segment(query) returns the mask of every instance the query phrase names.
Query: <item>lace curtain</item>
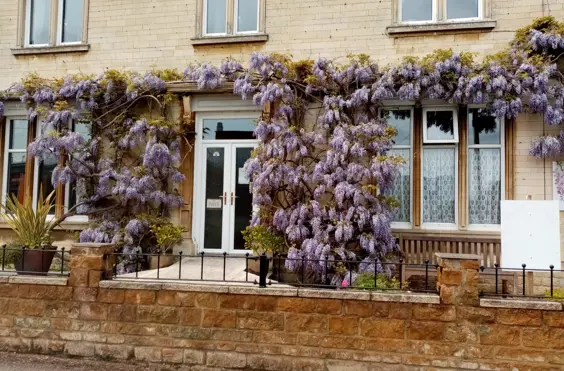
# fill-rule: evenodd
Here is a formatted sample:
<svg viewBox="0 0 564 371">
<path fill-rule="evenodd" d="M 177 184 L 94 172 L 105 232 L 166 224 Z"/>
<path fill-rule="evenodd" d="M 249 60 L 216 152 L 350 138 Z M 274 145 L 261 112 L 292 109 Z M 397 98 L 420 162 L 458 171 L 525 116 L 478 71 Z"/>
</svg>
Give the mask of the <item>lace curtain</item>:
<svg viewBox="0 0 564 371">
<path fill-rule="evenodd" d="M 395 222 L 404 222 L 409 223 L 410 221 L 411 198 L 410 187 L 411 178 L 410 174 L 411 170 L 410 159 L 410 149 L 394 149 L 389 152 L 389 154 L 403 157 L 406 162 L 400 169 L 400 174 L 395 180 L 393 189 L 385 194 L 388 196 L 393 196 L 400 202 L 400 206 L 394 210 L 393 220 Z"/>
<path fill-rule="evenodd" d="M 500 224 L 501 175 L 501 149 L 469 149 L 469 224 Z"/>
<path fill-rule="evenodd" d="M 455 223 L 456 167 L 456 152 L 455 148 L 425 148 L 423 152 L 423 203 L 422 207 L 423 211 L 423 222 L 428 223 Z"/>
</svg>

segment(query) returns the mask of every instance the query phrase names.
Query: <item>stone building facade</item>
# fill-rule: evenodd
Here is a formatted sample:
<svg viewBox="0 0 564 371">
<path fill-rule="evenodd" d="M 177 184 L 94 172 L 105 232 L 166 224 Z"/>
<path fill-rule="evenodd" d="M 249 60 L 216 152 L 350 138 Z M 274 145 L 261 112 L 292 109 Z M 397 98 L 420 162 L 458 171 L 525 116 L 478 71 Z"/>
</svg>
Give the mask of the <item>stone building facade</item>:
<svg viewBox="0 0 564 371">
<path fill-rule="evenodd" d="M 76 4 L 62 0 L 40 2 L 29 0 L 0 0 L 0 88 L 7 88 L 30 72 L 36 72 L 45 77 L 57 77 L 75 73 L 96 74 L 106 68 L 145 71 L 154 67 L 183 69 L 187 64 L 207 61 L 218 63 L 229 56 L 245 62 L 252 52 L 287 53 L 298 59 L 314 59 L 320 56 L 343 59 L 350 53 L 366 53 L 381 65 L 396 62 L 405 56 L 422 56 L 438 48 L 475 52 L 478 58 L 505 49 L 517 29 L 528 24 L 536 17 L 551 15 L 558 19 L 564 19 L 564 0 L 480 0 L 467 2 L 430 0 L 413 2 L 408 0 L 324 0 L 320 1 L 230 0 L 79 0 Z M 425 177 L 424 161 L 415 159 L 426 150 L 421 137 L 423 123 L 415 124 L 419 117 L 436 106 L 436 102 L 422 102 L 422 106 L 398 106 L 390 102 L 390 109 L 412 110 L 408 141 L 401 150 L 415 160 L 409 172 L 406 214 L 396 230 L 404 249 L 436 250 L 438 245 L 448 249 L 482 254 L 486 265 L 493 265 L 500 249 L 499 217 L 485 216 L 487 223 L 472 223 L 467 199 L 472 200 L 471 185 L 468 181 L 472 171 L 468 154 L 476 150 L 467 138 L 472 107 L 447 107 L 458 119 L 459 137 L 451 147 L 454 152 L 451 165 L 453 178 L 452 219 L 426 223 L 424 194 L 419 193 L 424 181 L 413 181 L 421 174 Z M 244 136 L 234 141 L 220 143 L 220 137 L 199 139 L 183 167 L 188 179 L 182 188 L 187 202 L 177 219 L 188 229 L 184 248 L 193 252 L 205 250 L 207 210 L 224 209 L 213 229 L 217 245 L 208 248 L 235 253 L 238 229 L 244 228 L 247 206 L 237 211 L 237 201 L 242 195 L 237 187 L 248 184 L 238 171 L 241 162 L 256 143 Z M 499 190 L 497 199 L 553 199 L 552 163 L 547 160 L 537 161 L 527 153 L 531 139 L 555 129 L 544 126 L 542 116 L 524 114 L 513 121 L 499 124 L 497 136 L 489 149 L 498 152 L 493 173 Z M 203 95 L 187 84 L 170 87 L 184 96 L 176 111 L 178 119 L 194 119 L 196 133 L 210 125 L 217 131 L 243 130 L 261 114 L 261 109 L 224 94 Z M 9 147 L 10 120 L 25 119 L 25 108 L 16 104 L 6 107 L 6 121 L 2 130 L 2 195 L 6 193 L 8 179 L 7 156 L 25 153 Z M 209 196 L 205 182 L 207 152 L 226 156 L 223 171 L 223 192 Z M 88 221 L 75 219 L 65 225 L 66 230 L 80 230 Z M 29 166 L 34 183 L 39 183 L 41 168 Z M 1 226 L 0 240 L 7 241 L 11 235 L 5 224 Z M 58 239 L 70 241 L 71 235 L 67 232 Z M 59 197 L 68 201 L 69 195 Z M 418 170 L 413 167 L 419 160 Z"/>
</svg>

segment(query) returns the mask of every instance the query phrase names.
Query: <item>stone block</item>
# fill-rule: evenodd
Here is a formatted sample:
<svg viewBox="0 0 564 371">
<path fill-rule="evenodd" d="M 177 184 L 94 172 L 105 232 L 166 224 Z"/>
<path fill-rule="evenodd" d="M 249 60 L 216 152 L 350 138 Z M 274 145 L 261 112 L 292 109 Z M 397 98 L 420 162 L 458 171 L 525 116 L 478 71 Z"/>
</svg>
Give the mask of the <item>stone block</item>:
<svg viewBox="0 0 564 371">
<path fill-rule="evenodd" d="M 316 315 L 303 315 L 287 313 L 285 317 L 285 327 L 286 331 L 293 332 L 321 333 L 327 332 L 328 328 L 328 320 L 326 316 Z"/>
<path fill-rule="evenodd" d="M 124 302 L 125 292 L 124 290 L 116 289 L 99 289 L 98 297 L 98 301 L 102 303 L 120 304 Z"/>
<path fill-rule="evenodd" d="M 93 357 L 95 354 L 95 345 L 90 343 L 82 342 L 67 342 L 65 346 L 64 352 L 69 355 L 72 356 Z"/>
<path fill-rule="evenodd" d="M 157 304 L 167 306 L 186 306 L 191 307 L 195 306 L 196 293 L 186 292 L 164 291 L 159 291 L 157 297 Z"/>
<path fill-rule="evenodd" d="M 97 300 L 98 294 L 98 288 L 94 287 L 75 287 L 73 290 L 73 300 L 76 301 L 87 301 L 92 302 Z"/>
<path fill-rule="evenodd" d="M 524 346 L 529 347 L 560 350 L 564 349 L 564 329 L 558 328 L 523 328 L 522 333 L 522 342 Z"/>
<path fill-rule="evenodd" d="M 200 350 L 188 349 L 184 349 L 183 354 L 183 363 L 186 364 L 196 365 L 203 364 L 205 359 L 205 354 L 204 352 Z"/>
<path fill-rule="evenodd" d="M 290 357 L 285 357 L 266 355 L 253 354 L 249 354 L 247 357 L 247 367 L 252 370 L 277 371 L 291 371 L 295 370 L 294 365 L 294 360 Z"/>
<path fill-rule="evenodd" d="M 52 354 L 63 353 L 65 348 L 66 342 L 58 340 L 46 339 L 32 339 L 32 352 L 36 353 L 47 354 Z"/>
<path fill-rule="evenodd" d="M 543 320 L 545 325 L 552 327 L 564 328 L 564 312 L 544 312 L 543 315 Z"/>
<path fill-rule="evenodd" d="M 159 347 L 134 347 L 134 356 L 137 361 L 142 361 L 154 363 L 162 362 L 163 358 L 162 357 L 162 349 Z"/>
<path fill-rule="evenodd" d="M 478 343 L 478 328 L 479 326 L 469 321 L 464 320 L 453 323 L 448 323 L 445 329 L 445 341 L 449 342 L 466 343 Z"/>
<path fill-rule="evenodd" d="M 18 299 L 12 298 L 9 300 L 7 314 L 13 315 L 30 316 L 44 316 L 46 302 L 42 300 L 26 299 Z"/>
<path fill-rule="evenodd" d="M 542 312 L 537 310 L 510 309 L 497 309 L 497 323 L 508 325 L 527 326 L 540 326 L 542 323 Z"/>
<path fill-rule="evenodd" d="M 351 301 L 344 301 L 344 314 L 349 315 L 364 317 L 387 317 L 390 312 L 390 304 L 386 302 L 373 302 Z"/>
<path fill-rule="evenodd" d="M 231 328 L 236 328 L 237 318 L 236 312 L 232 311 L 224 310 L 204 309 L 202 324 L 203 327 Z"/>
<path fill-rule="evenodd" d="M 89 271 L 86 269 L 80 269 L 76 268 L 71 271 L 68 282 L 69 286 L 76 287 L 89 287 L 89 280 L 88 282 L 89 275 Z"/>
<path fill-rule="evenodd" d="M 212 293 L 197 293 L 196 296 L 196 306 L 200 308 L 206 308 L 215 309 L 219 308 L 219 299 L 218 294 Z"/>
<path fill-rule="evenodd" d="M 407 326 L 407 339 L 418 340 L 425 340 L 440 341 L 444 340 L 446 324 L 441 322 L 410 321 Z"/>
<path fill-rule="evenodd" d="M 216 328 L 209 330 L 211 331 L 211 335 L 210 339 L 220 341 L 230 341 L 239 343 L 243 342 L 245 343 L 253 341 L 253 331 L 247 330 L 236 329 L 224 328 Z"/>
<path fill-rule="evenodd" d="M 81 304 L 79 314 L 79 319 L 86 320 L 106 320 L 108 313 L 108 305 L 106 304 L 94 303 L 86 302 Z"/>
<path fill-rule="evenodd" d="M 456 320 L 456 309 L 454 306 L 442 305 L 418 305 L 413 308 L 413 314 L 414 318 L 419 320 L 436 321 L 442 321 L 447 322 Z"/>
<path fill-rule="evenodd" d="M 259 330 L 284 330 L 284 318 L 283 313 L 277 312 L 273 313 L 261 312 L 254 312 L 251 311 L 247 312 L 237 312 L 237 318 L 238 328 L 244 329 Z"/>
<path fill-rule="evenodd" d="M 297 344 L 316 348 L 316 353 L 318 356 L 320 351 L 326 348 L 339 349 L 352 349 L 357 350 L 362 349 L 363 344 L 358 337 L 341 336 L 333 335 L 316 335 L 304 333 L 298 334 Z"/>
<path fill-rule="evenodd" d="M 112 321 L 131 322 L 136 321 L 137 317 L 137 305 L 127 304 L 113 304 L 109 305 L 108 314 L 108 320 Z"/>
<path fill-rule="evenodd" d="M 269 296 L 247 295 L 222 295 L 219 299 L 219 308 L 241 310 L 270 311 L 275 311 L 277 304 L 277 297 Z"/>
<path fill-rule="evenodd" d="M 211 351 L 207 353 L 207 357 L 206 363 L 208 366 L 224 368 L 233 368 L 238 369 L 245 368 L 246 364 L 246 355 L 237 353 L 229 352 L 223 352 Z"/>
<path fill-rule="evenodd" d="M 66 301 L 51 301 L 47 303 L 45 309 L 46 314 L 50 317 L 57 318 L 71 318 L 75 319 L 79 317 L 80 302 Z"/>
<path fill-rule="evenodd" d="M 120 345 L 100 344 L 96 344 L 94 347 L 96 356 L 104 359 L 108 359 L 127 360 L 133 358 L 134 354 L 134 347 L 127 345 Z"/>
<path fill-rule="evenodd" d="M 98 287 L 100 282 L 103 278 L 104 272 L 100 271 L 89 270 L 88 273 L 88 286 L 91 287 Z M 106 279 L 108 278 L 106 275 Z"/>
<path fill-rule="evenodd" d="M 180 316 L 179 315 L 179 309 L 176 307 L 168 307 L 152 305 L 150 306 L 146 306 L 140 305 L 137 309 L 137 321 L 142 322 L 150 322 L 160 324 L 174 324 L 179 323 Z"/>
<path fill-rule="evenodd" d="M 440 279 L 439 283 L 446 285 L 452 285 L 456 286 L 461 284 L 462 282 L 463 274 L 462 276 L 462 271 L 458 270 L 453 270 L 445 269 L 441 272 Z"/>
<path fill-rule="evenodd" d="M 480 344 L 487 345 L 501 345 L 516 346 L 520 345 L 521 341 L 520 339 L 521 335 L 520 329 L 515 327 L 510 326 L 498 325 L 491 325 L 487 326 L 480 326 L 479 331 L 479 336 Z"/>
<path fill-rule="evenodd" d="M 202 322 L 202 309 L 196 308 L 180 308 L 180 324 L 186 326 L 199 326 Z M 235 322 L 235 316 L 233 316 L 233 322 Z"/>
<path fill-rule="evenodd" d="M 408 319 L 412 318 L 413 314 L 413 309 L 416 305 L 409 303 L 390 303 L 390 315 L 389 313 L 390 318 L 403 319 Z"/>
<path fill-rule="evenodd" d="M 16 317 L 14 320 L 14 327 L 26 328 L 45 329 L 51 327 L 51 320 L 48 318 L 21 317 Z"/>
<path fill-rule="evenodd" d="M 359 331 L 359 317 L 346 317 L 342 316 L 340 317 L 329 317 L 329 333 L 333 334 L 352 335 L 358 335 Z"/>
<path fill-rule="evenodd" d="M 302 298 L 282 297 L 278 299 L 278 310 L 283 312 L 304 313 L 334 314 L 340 314 L 341 312 L 342 301 L 334 299 L 320 299 Z"/>
<path fill-rule="evenodd" d="M 463 306 L 456 309 L 457 317 L 459 319 L 467 320 L 474 323 L 486 324 L 495 323 L 496 315 L 496 309 Z"/>
<path fill-rule="evenodd" d="M 381 319 L 363 318 L 360 322 L 360 332 L 362 336 L 375 337 L 405 339 L 405 330 L 406 324 L 404 320 L 390 319 Z"/>
<path fill-rule="evenodd" d="M 156 294 L 155 291 L 149 290 L 125 290 L 124 303 L 129 304 L 150 305 L 155 303 Z"/>
<path fill-rule="evenodd" d="M 297 340 L 298 334 L 294 333 L 289 333 L 285 331 L 255 331 L 253 334 L 253 342 L 259 344 L 284 344 L 286 345 L 291 344 L 295 344 Z"/>
<path fill-rule="evenodd" d="M 167 348 L 163 348 L 162 351 L 162 360 L 164 363 L 168 363 L 179 364 L 183 363 L 183 350 L 181 349 Z"/>
</svg>

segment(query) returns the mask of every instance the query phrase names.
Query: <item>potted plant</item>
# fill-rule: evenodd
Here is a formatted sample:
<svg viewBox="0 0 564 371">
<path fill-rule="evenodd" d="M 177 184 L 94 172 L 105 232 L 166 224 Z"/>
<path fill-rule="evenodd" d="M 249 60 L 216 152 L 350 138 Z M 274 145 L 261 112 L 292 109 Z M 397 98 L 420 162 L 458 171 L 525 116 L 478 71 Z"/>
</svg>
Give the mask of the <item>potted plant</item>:
<svg viewBox="0 0 564 371">
<path fill-rule="evenodd" d="M 167 267 L 173 264 L 175 259 L 172 255 L 172 251 L 174 246 L 179 244 L 183 241 L 182 234 L 184 231 L 183 227 L 168 222 L 163 224 L 155 224 L 151 226 L 151 231 L 155 236 L 158 247 L 157 252 L 160 255 L 151 255 L 149 261 L 150 269 L 154 269 Z"/>
<path fill-rule="evenodd" d="M 242 232 L 245 243 L 245 248 L 252 251 L 256 258 L 264 253 L 271 259 L 275 253 L 283 252 L 286 245 L 284 239 L 280 234 L 273 232 L 264 225 L 257 225 L 255 226 L 249 226 Z M 248 265 L 249 271 L 259 274 L 259 270 L 260 264 L 258 259 L 250 259 Z M 272 269 L 272 260 L 269 266 L 269 270 Z"/>
<path fill-rule="evenodd" d="M 53 198 L 56 191 L 53 191 L 44 199 L 41 191 L 36 209 L 33 208 L 31 197 L 27 195 L 22 204 L 15 195 L 10 195 L 6 200 L 6 205 L 0 205 L 0 216 L 11 228 L 15 233 L 17 237 L 17 245 L 10 251 L 10 255 L 14 261 L 15 268 L 18 274 L 46 275 L 49 270 L 57 249 L 57 247 L 51 245 L 51 234 L 54 228 L 58 226 L 64 218 L 50 219 L 49 214 L 53 207 Z"/>
</svg>

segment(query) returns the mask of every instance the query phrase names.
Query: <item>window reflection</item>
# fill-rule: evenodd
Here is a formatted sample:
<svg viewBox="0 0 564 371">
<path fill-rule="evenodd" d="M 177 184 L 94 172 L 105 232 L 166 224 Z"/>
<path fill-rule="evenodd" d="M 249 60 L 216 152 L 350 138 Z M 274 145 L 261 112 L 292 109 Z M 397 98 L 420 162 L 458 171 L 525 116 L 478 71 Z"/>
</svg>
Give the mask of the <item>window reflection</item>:
<svg viewBox="0 0 564 371">
<path fill-rule="evenodd" d="M 236 140 L 255 139 L 254 132 L 256 119 L 243 118 L 241 119 L 208 119 L 204 120 L 203 137 L 204 140 Z"/>
</svg>

